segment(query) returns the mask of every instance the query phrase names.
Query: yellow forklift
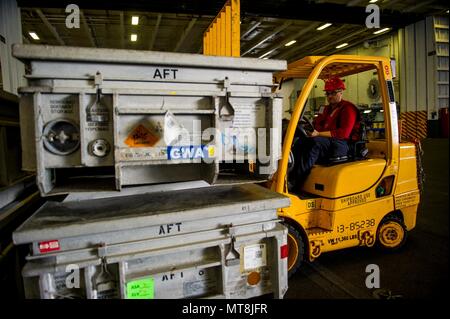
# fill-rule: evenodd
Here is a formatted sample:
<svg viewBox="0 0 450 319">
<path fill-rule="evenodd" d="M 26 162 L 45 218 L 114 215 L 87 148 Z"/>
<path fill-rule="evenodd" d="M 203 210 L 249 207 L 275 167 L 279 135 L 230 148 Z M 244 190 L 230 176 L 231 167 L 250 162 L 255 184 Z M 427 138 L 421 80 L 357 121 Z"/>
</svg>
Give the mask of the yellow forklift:
<svg viewBox="0 0 450 319">
<path fill-rule="evenodd" d="M 278 213 L 288 228 L 288 262 L 289 276 L 295 273 L 304 260 L 312 261 L 325 252 L 357 246 L 371 247 L 377 245 L 388 250 L 396 250 L 404 244 L 407 237 L 407 232 L 415 227 L 421 187 L 421 154 L 420 143 L 400 141 L 390 59 L 382 57 L 343 55 L 327 56 L 309 56 L 288 65 L 288 70 L 275 74 L 276 82 L 280 84 L 289 79 L 305 79 L 303 87 L 296 101 L 283 141 L 283 154 L 277 173 L 269 183 L 271 189 L 289 197 L 292 203 L 289 207 L 280 209 Z M 305 134 L 305 129 L 313 129 L 311 119 L 307 118 L 307 101 L 318 80 L 333 76 L 347 77 L 368 71 L 378 79 L 382 108 L 384 116 L 384 138 L 368 139 L 364 136 L 351 147 L 353 151 L 345 161 L 337 163 L 330 162 L 315 165 L 300 189 L 290 187 L 290 180 L 295 177 L 295 160 L 302 148 L 298 134 Z"/>
</svg>

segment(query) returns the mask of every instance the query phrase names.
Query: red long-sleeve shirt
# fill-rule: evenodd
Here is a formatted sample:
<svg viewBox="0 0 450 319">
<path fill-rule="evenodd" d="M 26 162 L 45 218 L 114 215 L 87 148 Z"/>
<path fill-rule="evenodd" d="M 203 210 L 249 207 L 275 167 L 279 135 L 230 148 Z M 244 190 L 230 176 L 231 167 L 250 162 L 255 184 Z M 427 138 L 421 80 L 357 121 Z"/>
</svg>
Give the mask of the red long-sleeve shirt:
<svg viewBox="0 0 450 319">
<path fill-rule="evenodd" d="M 348 101 L 342 100 L 338 103 L 338 107 L 333 111 L 330 105 L 325 106 L 323 112 L 318 115 L 313 121 L 314 127 L 317 131 L 321 132 L 326 131 L 330 131 L 332 137 L 338 139 L 343 139 L 347 140 L 351 138 L 352 132 L 355 127 L 356 129 L 358 115 L 358 111 L 355 105 Z"/>
</svg>

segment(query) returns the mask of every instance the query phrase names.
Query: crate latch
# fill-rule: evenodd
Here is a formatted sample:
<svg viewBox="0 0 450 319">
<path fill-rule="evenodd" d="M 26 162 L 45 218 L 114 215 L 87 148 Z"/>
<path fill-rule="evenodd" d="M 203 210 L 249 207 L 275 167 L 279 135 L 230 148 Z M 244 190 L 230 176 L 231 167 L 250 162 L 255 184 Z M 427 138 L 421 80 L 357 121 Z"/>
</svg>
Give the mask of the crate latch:
<svg viewBox="0 0 450 319">
<path fill-rule="evenodd" d="M 100 271 L 94 276 L 93 280 L 94 288 L 97 293 L 98 298 L 98 294 L 102 294 L 107 291 L 116 290 L 116 286 L 117 287 L 115 278 L 113 274 L 111 274 L 108 268 L 106 257 L 107 253 L 107 247 L 105 243 L 101 243 L 98 248 L 98 255 L 101 259 Z"/>
<path fill-rule="evenodd" d="M 228 230 L 228 232 L 231 238 L 231 240 L 228 252 L 225 256 L 225 260 L 226 266 L 230 266 L 239 264 L 240 262 L 240 254 L 235 248 L 235 240 L 236 242 L 235 233 L 235 229 L 231 226 L 233 225 L 229 225 Z"/>
<path fill-rule="evenodd" d="M 229 101 L 230 92 L 228 90 L 229 86 L 230 88 L 230 83 L 228 77 L 225 77 L 225 80 L 223 81 L 223 85 L 225 92 L 225 100 L 222 106 L 220 106 L 219 111 L 219 118 L 222 120 L 227 121 L 231 121 L 234 119 L 235 111 L 233 107 Z"/>
</svg>

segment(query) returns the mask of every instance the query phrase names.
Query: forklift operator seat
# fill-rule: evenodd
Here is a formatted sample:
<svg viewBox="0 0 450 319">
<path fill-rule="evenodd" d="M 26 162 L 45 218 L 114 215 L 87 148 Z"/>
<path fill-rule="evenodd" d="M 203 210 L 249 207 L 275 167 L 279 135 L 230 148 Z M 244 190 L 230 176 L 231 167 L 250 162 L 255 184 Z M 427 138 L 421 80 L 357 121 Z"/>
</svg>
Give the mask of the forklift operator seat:
<svg viewBox="0 0 450 319">
<path fill-rule="evenodd" d="M 349 161 L 353 161 L 362 160 L 366 158 L 368 153 L 368 149 L 365 144 L 368 142 L 366 130 L 366 126 L 363 120 L 358 119 L 359 123 L 358 128 L 356 133 L 358 137 L 356 140 L 352 140 L 348 142 L 349 146 L 349 150 L 347 155 L 339 157 L 333 157 L 329 158 L 322 164 L 329 165 L 337 164 Z"/>
</svg>

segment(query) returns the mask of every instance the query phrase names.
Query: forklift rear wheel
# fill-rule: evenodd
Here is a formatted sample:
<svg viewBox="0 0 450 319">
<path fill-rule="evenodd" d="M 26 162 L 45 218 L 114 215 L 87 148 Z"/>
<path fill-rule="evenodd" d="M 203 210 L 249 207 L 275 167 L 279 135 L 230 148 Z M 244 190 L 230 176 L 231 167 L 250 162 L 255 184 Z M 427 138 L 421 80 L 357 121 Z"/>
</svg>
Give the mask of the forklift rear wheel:
<svg viewBox="0 0 450 319">
<path fill-rule="evenodd" d="M 378 227 L 377 236 L 377 240 L 378 246 L 383 249 L 393 251 L 398 249 L 403 246 L 406 241 L 407 237 L 407 233 L 406 228 L 403 222 L 399 217 L 395 216 L 386 216 L 380 223 Z"/>
<path fill-rule="evenodd" d="M 284 224 L 288 229 L 287 244 L 288 242 L 288 277 L 290 278 L 298 269 L 302 264 L 304 260 L 305 254 L 305 248 L 304 241 L 298 230 L 294 227 L 288 224 Z"/>
</svg>

